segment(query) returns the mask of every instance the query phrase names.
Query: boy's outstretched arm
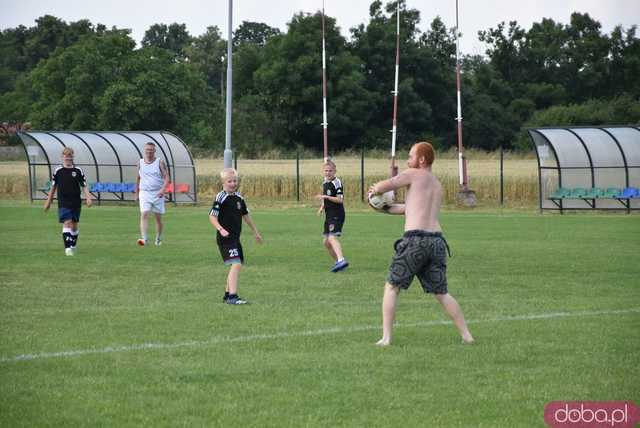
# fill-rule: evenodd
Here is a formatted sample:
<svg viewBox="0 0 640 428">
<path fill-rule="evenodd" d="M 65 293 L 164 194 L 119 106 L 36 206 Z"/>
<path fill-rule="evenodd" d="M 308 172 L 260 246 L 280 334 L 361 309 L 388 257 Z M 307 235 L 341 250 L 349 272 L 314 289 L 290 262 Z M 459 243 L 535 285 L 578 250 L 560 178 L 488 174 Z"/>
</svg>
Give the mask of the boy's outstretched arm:
<svg viewBox="0 0 640 428">
<path fill-rule="evenodd" d="M 244 216 L 243 214 L 243 219 L 247 225 L 251 228 L 254 233 L 255 238 L 258 243 L 262 243 L 264 241 L 263 240 L 252 219 L 250 215 L 251 214 L 245 214 Z"/>
</svg>

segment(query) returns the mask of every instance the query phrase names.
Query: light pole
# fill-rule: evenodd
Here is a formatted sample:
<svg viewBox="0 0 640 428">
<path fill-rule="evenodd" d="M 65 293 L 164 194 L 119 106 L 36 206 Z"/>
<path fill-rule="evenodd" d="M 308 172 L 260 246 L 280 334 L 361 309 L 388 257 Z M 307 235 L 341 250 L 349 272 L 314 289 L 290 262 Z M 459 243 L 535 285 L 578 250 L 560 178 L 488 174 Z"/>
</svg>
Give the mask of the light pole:
<svg viewBox="0 0 640 428">
<path fill-rule="evenodd" d="M 232 45 L 233 41 L 232 36 L 232 20 L 233 0 L 229 0 L 228 5 L 228 31 L 227 54 L 227 82 L 226 105 L 226 134 L 224 156 L 224 168 L 231 168 L 232 166 L 231 134 L 232 120 Z"/>
<path fill-rule="evenodd" d="M 221 55 L 220 60 L 221 64 L 220 69 L 220 96 L 221 104 L 224 105 L 224 65 L 225 57 Z"/>
</svg>

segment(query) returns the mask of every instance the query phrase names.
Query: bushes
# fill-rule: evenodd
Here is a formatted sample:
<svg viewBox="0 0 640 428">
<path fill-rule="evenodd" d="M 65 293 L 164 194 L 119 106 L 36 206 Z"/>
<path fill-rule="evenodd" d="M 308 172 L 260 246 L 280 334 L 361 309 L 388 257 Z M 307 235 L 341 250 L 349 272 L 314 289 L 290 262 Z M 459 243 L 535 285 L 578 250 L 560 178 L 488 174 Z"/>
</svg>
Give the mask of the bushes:
<svg viewBox="0 0 640 428">
<path fill-rule="evenodd" d="M 555 106 L 534 113 L 530 120 L 525 123 L 516 140 L 515 147 L 519 150 L 531 150 L 526 128 L 553 126 L 573 126 L 606 125 L 634 125 L 640 123 L 640 100 L 636 99 L 629 95 L 623 95 L 610 100 L 590 100 L 580 104 L 574 104 Z"/>
</svg>

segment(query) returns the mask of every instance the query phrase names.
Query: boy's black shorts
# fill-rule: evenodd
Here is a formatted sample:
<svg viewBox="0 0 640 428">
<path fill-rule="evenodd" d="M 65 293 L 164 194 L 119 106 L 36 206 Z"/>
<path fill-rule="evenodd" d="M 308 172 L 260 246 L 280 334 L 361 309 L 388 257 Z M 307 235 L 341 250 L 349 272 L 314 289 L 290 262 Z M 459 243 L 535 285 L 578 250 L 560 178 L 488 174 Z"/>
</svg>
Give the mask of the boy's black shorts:
<svg viewBox="0 0 640 428">
<path fill-rule="evenodd" d="M 323 235 L 326 236 L 332 235 L 339 236 L 342 234 L 342 230 L 345 219 L 344 217 L 327 217 L 324 223 L 324 228 Z"/>
<path fill-rule="evenodd" d="M 63 223 L 67 220 L 71 220 L 74 222 L 79 222 L 80 220 L 81 208 L 77 208 L 59 207 L 58 210 L 59 223 Z"/>
<path fill-rule="evenodd" d="M 235 237 L 226 237 L 228 238 L 219 237 L 217 240 L 218 247 L 223 260 L 225 264 L 229 265 L 234 264 L 243 264 L 244 262 L 243 249 L 239 238 Z"/>
</svg>

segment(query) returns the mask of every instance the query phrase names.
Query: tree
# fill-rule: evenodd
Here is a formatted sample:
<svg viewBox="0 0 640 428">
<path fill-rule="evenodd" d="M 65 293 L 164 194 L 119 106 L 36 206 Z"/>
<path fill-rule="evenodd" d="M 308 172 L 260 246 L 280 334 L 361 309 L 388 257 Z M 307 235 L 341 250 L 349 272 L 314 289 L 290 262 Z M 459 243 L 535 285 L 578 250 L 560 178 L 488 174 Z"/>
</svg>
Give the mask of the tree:
<svg viewBox="0 0 640 428">
<path fill-rule="evenodd" d="M 271 27 L 264 23 L 253 22 L 249 21 L 243 21 L 233 34 L 233 46 L 236 48 L 245 44 L 253 44 L 262 47 L 266 44 L 269 38 L 279 35 L 280 31 L 276 28 Z"/>
<path fill-rule="evenodd" d="M 608 88 L 602 88 L 601 84 L 606 82 L 607 65 L 610 41 L 607 36 L 603 36 L 600 31 L 601 24 L 593 19 L 587 14 L 573 13 L 571 17 L 571 24 L 567 27 L 568 39 L 566 53 L 566 62 L 563 68 L 564 83 L 571 100 L 579 101 L 606 96 Z"/>
<path fill-rule="evenodd" d="M 621 26 L 617 26 L 612 32 L 610 38 L 610 58 L 608 75 L 609 81 L 607 86 L 611 94 L 619 95 L 627 93 L 636 98 L 640 97 L 640 68 L 640 40 L 636 36 L 637 27 L 633 26 L 625 32 Z"/>
<path fill-rule="evenodd" d="M 272 37 L 265 46 L 262 65 L 254 72 L 255 88 L 258 99 L 265 103 L 262 108 L 270 114 L 270 134 L 280 147 L 292 149 L 299 144 L 319 151 L 322 146 L 321 16 L 318 12 L 314 15 L 299 13 L 294 16 L 285 35 Z M 370 113 L 371 98 L 364 86 L 364 80 L 360 61 L 346 50 L 346 41 L 340 34 L 333 18 L 326 17 L 326 40 L 328 76 L 328 111 L 330 151 L 334 152 L 352 146 L 357 138 L 364 133 L 362 123 L 367 123 Z"/>
<path fill-rule="evenodd" d="M 189 134 L 190 124 L 208 118 L 207 97 L 201 96 L 206 90 L 205 77 L 188 64 L 175 62 L 172 54 L 166 50 L 158 48 L 145 48 L 136 51 L 128 57 L 118 78 L 109 85 L 99 99 L 98 123 L 100 128 L 111 129 L 167 129 L 177 132 L 181 135 Z"/>
<path fill-rule="evenodd" d="M 420 13 L 414 9 L 407 9 L 405 2 L 401 0 L 400 62 L 398 108 L 398 145 L 408 145 L 420 139 L 437 137 L 438 143 L 452 144 L 455 112 L 455 47 L 452 30 L 447 30 L 439 18 L 434 19 L 429 32 L 420 35 L 417 26 L 420 21 Z M 352 29 L 352 52 L 363 60 L 367 88 L 373 99 L 371 119 L 365 135 L 368 143 L 380 147 L 387 147 L 393 105 L 390 93 L 393 89 L 395 68 L 397 2 L 388 2 L 383 13 L 382 1 L 375 1 L 371 4 L 369 24 Z"/>
<path fill-rule="evenodd" d="M 525 81 L 527 69 L 523 66 L 526 62 L 526 31 L 519 26 L 516 21 L 511 21 L 505 34 L 505 22 L 499 23 L 496 29 L 492 28 L 486 31 L 478 31 L 479 40 L 489 45 L 486 54 L 491 59 L 491 63 L 495 70 L 499 72 L 506 81 L 511 82 Z"/>
<path fill-rule="evenodd" d="M 165 49 L 173 53 L 176 59 L 181 60 L 185 58 L 186 54 L 185 50 L 192 42 L 192 38 L 186 28 L 186 24 L 181 24 L 173 23 L 168 26 L 165 24 L 154 24 L 146 31 L 141 44 L 144 47 L 153 47 Z"/>
<path fill-rule="evenodd" d="M 64 50 L 57 50 L 51 58 L 40 63 L 29 76 L 32 88 L 33 108 L 30 117 L 37 127 L 59 129 L 95 129 L 99 98 L 112 81 L 116 80 L 122 71 L 122 63 L 132 52 L 136 44 L 126 33 L 115 33 L 104 36 L 87 37 Z"/>
<path fill-rule="evenodd" d="M 207 84 L 211 92 L 217 93 L 221 99 L 224 92 L 221 84 L 226 64 L 226 41 L 222 39 L 219 29 L 215 26 L 209 26 L 204 34 L 194 38 L 191 44 L 185 48 L 186 56 L 191 64 L 199 71 L 206 76 Z"/>
</svg>

